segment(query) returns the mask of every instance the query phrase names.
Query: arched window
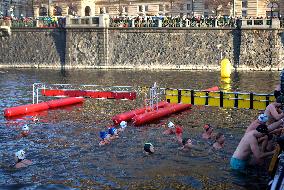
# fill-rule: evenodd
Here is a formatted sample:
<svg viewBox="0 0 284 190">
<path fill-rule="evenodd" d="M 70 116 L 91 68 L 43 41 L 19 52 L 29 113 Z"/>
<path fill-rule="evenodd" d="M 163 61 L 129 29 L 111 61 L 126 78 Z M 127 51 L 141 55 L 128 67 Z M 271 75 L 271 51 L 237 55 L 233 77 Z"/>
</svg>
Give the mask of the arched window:
<svg viewBox="0 0 284 190">
<path fill-rule="evenodd" d="M 39 10 L 39 16 L 47 16 L 47 8 L 45 7 L 40 7 Z"/>
<path fill-rule="evenodd" d="M 86 6 L 85 9 L 85 16 L 90 16 L 91 10 L 92 9 L 88 6 Z"/>
<path fill-rule="evenodd" d="M 77 15 L 78 10 L 76 6 L 71 5 L 70 7 L 69 5 L 68 11 L 68 15 L 73 15 L 73 16 Z"/>
<path fill-rule="evenodd" d="M 56 16 L 62 16 L 62 8 L 61 8 L 57 6 L 54 8 L 54 10 L 53 15 Z"/>
<path fill-rule="evenodd" d="M 275 17 L 279 17 L 279 6 L 278 4 L 274 2 L 270 2 L 269 4 L 268 2 L 266 9 L 266 13 L 267 17 L 272 17 L 270 16 Z"/>
</svg>

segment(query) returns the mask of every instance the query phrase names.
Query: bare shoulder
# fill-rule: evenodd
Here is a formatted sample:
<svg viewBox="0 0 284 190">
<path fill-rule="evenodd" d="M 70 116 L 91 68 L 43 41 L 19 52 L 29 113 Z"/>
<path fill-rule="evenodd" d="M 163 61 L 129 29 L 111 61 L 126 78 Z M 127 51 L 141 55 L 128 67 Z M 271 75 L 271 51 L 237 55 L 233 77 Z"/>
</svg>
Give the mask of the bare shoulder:
<svg viewBox="0 0 284 190">
<path fill-rule="evenodd" d="M 15 168 L 21 168 L 26 167 L 32 164 L 32 161 L 28 160 L 24 160 L 20 162 L 15 165 Z"/>
</svg>

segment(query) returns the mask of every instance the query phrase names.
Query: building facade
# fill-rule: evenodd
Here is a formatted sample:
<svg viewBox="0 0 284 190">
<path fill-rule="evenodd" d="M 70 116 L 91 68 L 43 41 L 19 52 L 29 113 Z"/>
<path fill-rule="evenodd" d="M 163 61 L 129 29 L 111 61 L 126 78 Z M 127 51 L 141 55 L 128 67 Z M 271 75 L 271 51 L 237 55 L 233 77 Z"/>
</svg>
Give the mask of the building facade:
<svg viewBox="0 0 284 190">
<path fill-rule="evenodd" d="M 205 8 L 205 0 L 139 0 L 68 0 L 34 0 L 33 3 L 34 14 L 37 18 L 37 16 L 64 16 L 68 15 L 87 16 L 97 15 L 99 14 L 106 13 L 112 16 L 122 15 L 129 16 L 145 15 L 146 16 L 162 15 L 167 16 L 192 16 L 211 15 Z"/>
<path fill-rule="evenodd" d="M 235 0 L 234 2 L 235 16 L 240 17 L 271 17 L 269 16 L 277 17 L 282 16 L 284 13 L 284 0 Z"/>
<path fill-rule="evenodd" d="M 95 0 L 44 0 L 34 0 L 34 3 L 33 8 L 35 17 L 42 16 L 64 16 L 68 15 L 79 16 L 91 16 L 95 15 Z"/>
<path fill-rule="evenodd" d="M 32 9 L 33 5 L 33 1 L 29 0 L 0 0 L 0 14 L 4 16 L 8 16 L 19 17 L 23 16 L 26 17 L 32 17 L 33 15 L 33 11 Z"/>
</svg>

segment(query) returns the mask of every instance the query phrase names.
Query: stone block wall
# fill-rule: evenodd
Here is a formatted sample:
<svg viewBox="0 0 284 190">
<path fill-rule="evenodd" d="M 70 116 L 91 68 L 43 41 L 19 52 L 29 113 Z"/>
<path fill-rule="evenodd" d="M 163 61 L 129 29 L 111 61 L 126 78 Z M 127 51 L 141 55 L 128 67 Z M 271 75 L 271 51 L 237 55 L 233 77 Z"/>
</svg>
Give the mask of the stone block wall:
<svg viewBox="0 0 284 190">
<path fill-rule="evenodd" d="M 282 30 L 255 29 L 253 30 L 245 29 L 241 30 L 221 29 L 179 28 L 69 28 L 65 30 L 53 29 L 12 29 L 12 36 L 0 36 L 0 67 L 9 67 L 13 66 L 22 67 L 43 67 L 88 68 L 129 68 L 134 69 L 138 68 L 155 69 L 219 69 L 221 58 L 225 57 L 231 60 L 232 64 L 239 69 L 252 70 L 281 70 L 283 66 L 283 53 L 284 35 Z"/>
<path fill-rule="evenodd" d="M 6 35 L 0 36 L 0 66 L 5 67 L 61 67 L 65 62 L 66 37 L 66 33 L 64 30 L 48 29 L 42 29 L 39 28 L 35 29 L 13 29 L 10 36 Z"/>
</svg>

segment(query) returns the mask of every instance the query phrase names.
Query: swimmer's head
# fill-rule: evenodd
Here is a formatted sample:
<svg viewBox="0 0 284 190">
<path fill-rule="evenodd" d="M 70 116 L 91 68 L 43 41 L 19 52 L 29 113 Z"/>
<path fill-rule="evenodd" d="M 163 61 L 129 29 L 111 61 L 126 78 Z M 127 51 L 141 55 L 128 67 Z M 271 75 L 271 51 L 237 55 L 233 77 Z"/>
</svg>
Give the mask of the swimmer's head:
<svg viewBox="0 0 284 190">
<path fill-rule="evenodd" d="M 125 128 L 127 127 L 127 122 L 125 121 L 121 121 L 120 123 L 120 127 L 124 129 Z"/>
<path fill-rule="evenodd" d="M 183 129 L 180 127 L 176 127 L 176 134 L 178 135 L 183 133 Z"/>
<path fill-rule="evenodd" d="M 25 158 L 25 151 L 23 150 L 21 150 L 15 153 L 15 157 L 16 161 L 20 160 L 24 160 Z"/>
<path fill-rule="evenodd" d="M 266 123 L 268 120 L 268 116 L 265 114 L 260 114 L 258 117 L 259 122 L 264 123 Z"/>
<path fill-rule="evenodd" d="M 212 129 L 212 126 L 209 124 L 205 124 L 203 127 L 203 128 L 206 132 L 210 129 Z"/>
<path fill-rule="evenodd" d="M 284 96 L 282 95 L 281 95 L 277 97 L 276 102 L 282 104 L 283 106 L 284 102 Z"/>
<path fill-rule="evenodd" d="M 153 147 L 152 143 L 145 143 L 144 146 L 144 151 L 151 154 L 154 153 L 154 145 Z"/>
<path fill-rule="evenodd" d="M 29 131 L 29 128 L 27 124 L 26 123 L 23 127 L 22 125 L 22 131 Z"/>
<path fill-rule="evenodd" d="M 109 128 L 108 133 L 108 134 L 112 135 L 116 135 L 117 133 L 117 129 L 113 127 L 111 128 Z"/>
<path fill-rule="evenodd" d="M 183 138 L 182 143 L 184 145 L 188 144 L 192 144 L 192 142 L 190 138 Z"/>
<path fill-rule="evenodd" d="M 267 125 L 263 124 L 259 124 L 261 125 L 257 126 L 256 131 L 263 134 L 268 134 L 268 129 Z"/>
<path fill-rule="evenodd" d="M 108 135 L 108 133 L 104 131 L 101 131 L 100 134 L 100 138 L 103 140 L 107 139 Z"/>
<path fill-rule="evenodd" d="M 225 140 L 224 134 L 219 132 L 219 134 L 218 132 L 215 138 L 215 142 L 220 142 L 218 143 L 222 144 L 226 141 Z"/>
<path fill-rule="evenodd" d="M 175 127 L 174 123 L 170 121 L 168 124 L 168 128 L 175 128 Z"/>
</svg>

